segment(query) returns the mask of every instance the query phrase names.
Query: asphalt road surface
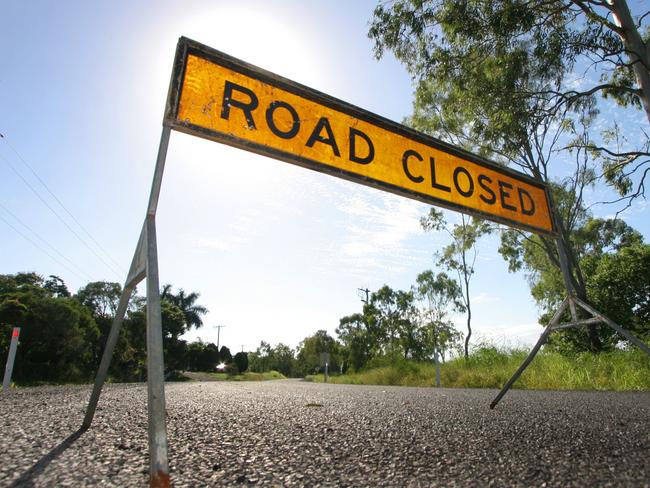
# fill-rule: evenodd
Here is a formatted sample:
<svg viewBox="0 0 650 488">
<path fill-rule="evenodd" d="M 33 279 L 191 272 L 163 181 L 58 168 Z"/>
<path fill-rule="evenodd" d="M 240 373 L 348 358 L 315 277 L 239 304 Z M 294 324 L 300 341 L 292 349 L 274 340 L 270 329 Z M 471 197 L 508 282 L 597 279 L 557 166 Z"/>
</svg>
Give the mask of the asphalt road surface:
<svg viewBox="0 0 650 488">
<path fill-rule="evenodd" d="M 201 382 L 166 384 L 171 477 L 175 486 L 444 486 L 650 486 L 650 393 L 511 391 L 493 412 L 487 407 L 497 391 L 314 384 L 291 380 L 259 383 Z M 91 387 L 87 386 L 22 388 L 0 396 L 0 486 L 145 486 L 148 478 L 146 386 L 139 384 L 105 386 L 93 426 L 86 433 L 74 435 L 81 423 Z"/>
</svg>

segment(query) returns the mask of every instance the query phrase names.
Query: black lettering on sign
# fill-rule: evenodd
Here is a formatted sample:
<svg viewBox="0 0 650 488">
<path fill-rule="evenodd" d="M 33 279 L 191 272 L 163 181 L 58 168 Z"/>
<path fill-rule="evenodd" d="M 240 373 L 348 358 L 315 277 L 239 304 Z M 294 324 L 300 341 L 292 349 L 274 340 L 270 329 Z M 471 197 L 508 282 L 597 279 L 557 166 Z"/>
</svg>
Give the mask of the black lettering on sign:
<svg viewBox="0 0 650 488">
<path fill-rule="evenodd" d="M 430 169 L 432 184 L 432 188 L 435 188 L 439 190 L 447 192 L 451 192 L 451 188 L 448 186 L 437 183 L 436 175 L 436 171 L 435 160 L 433 157 L 430 157 Z"/>
<path fill-rule="evenodd" d="M 513 206 L 506 203 L 506 199 L 510 198 L 510 193 L 503 188 L 511 189 L 513 188 L 511 184 L 502 181 L 498 181 L 501 206 L 505 209 L 517 212 L 517 208 Z"/>
<path fill-rule="evenodd" d="M 249 129 L 257 129 L 251 112 L 258 107 L 259 103 L 258 99 L 252 90 L 226 80 L 225 84 L 223 97 L 221 117 L 224 119 L 229 120 L 231 106 L 241 109 L 245 116 Z M 249 101 L 245 102 L 233 99 L 233 90 L 244 94 L 249 97 Z"/>
<path fill-rule="evenodd" d="M 492 178 L 482 174 L 478 176 L 478 183 L 481 188 L 490 195 L 487 197 L 483 194 L 480 195 L 481 200 L 490 205 L 493 205 L 496 201 L 496 195 L 492 189 L 483 182 L 486 182 L 490 184 L 492 183 Z"/>
<path fill-rule="evenodd" d="M 522 214 L 527 215 L 533 215 L 535 212 L 535 205 L 534 201 L 529 193 L 523 188 L 518 188 L 519 200 Z M 527 200 L 529 205 L 527 209 L 527 207 L 524 200 Z"/>
<path fill-rule="evenodd" d="M 422 161 L 423 159 L 420 154 L 413 150 L 406 150 L 403 155 L 402 161 L 403 169 L 407 177 L 412 181 L 416 183 L 420 183 L 424 181 L 424 177 L 420 175 L 421 176 L 414 176 L 410 171 L 408 165 L 408 160 L 411 156 L 416 158 L 417 160 Z"/>
<path fill-rule="evenodd" d="M 340 153 L 330 125 L 329 120 L 325 117 L 321 117 L 314 128 L 305 146 L 312 147 L 315 142 L 320 142 L 327 145 L 331 146 L 334 154 L 338 157 L 340 157 Z M 323 138 L 320 134 L 324 128 L 327 134 L 327 138 Z"/>
<path fill-rule="evenodd" d="M 277 136 L 284 139 L 290 139 L 296 136 L 300 127 L 300 119 L 295 109 L 287 103 L 282 101 L 273 101 L 266 111 L 266 119 L 269 129 Z M 283 131 L 278 128 L 273 117 L 275 112 L 278 108 L 282 108 L 289 112 L 292 119 L 292 127 L 287 131 Z"/>
<path fill-rule="evenodd" d="M 473 194 L 474 190 L 474 183 L 472 178 L 469 172 L 465 168 L 458 166 L 460 167 L 456 167 L 453 173 L 453 179 L 454 185 L 456 189 L 461 195 L 465 197 L 469 197 Z M 459 180 L 459 174 L 464 174 L 468 182 L 468 189 L 464 191 L 461 187 Z"/>
<path fill-rule="evenodd" d="M 355 129 L 351 127 L 349 130 L 349 160 L 361 164 L 369 164 L 373 160 L 374 156 L 374 146 L 370 138 L 366 134 L 359 130 Z M 357 137 L 363 139 L 366 143 L 368 150 L 368 154 L 364 157 L 359 157 L 357 154 L 357 145 L 356 143 Z"/>
</svg>

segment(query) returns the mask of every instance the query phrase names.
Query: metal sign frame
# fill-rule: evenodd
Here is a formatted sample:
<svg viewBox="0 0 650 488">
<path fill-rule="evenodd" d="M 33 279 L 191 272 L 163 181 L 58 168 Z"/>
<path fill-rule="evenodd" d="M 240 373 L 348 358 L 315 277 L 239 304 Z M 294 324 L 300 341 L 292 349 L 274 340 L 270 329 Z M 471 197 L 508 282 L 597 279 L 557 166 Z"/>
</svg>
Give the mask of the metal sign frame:
<svg viewBox="0 0 650 488">
<path fill-rule="evenodd" d="M 450 203 L 340 170 L 283 152 L 276 152 L 228 134 L 220 134 L 176 119 L 184 62 L 189 52 L 200 52 L 207 56 L 218 57 L 221 62 L 227 62 L 233 68 L 282 86 L 286 90 L 307 94 L 323 105 L 330 106 L 408 137 L 544 189 L 552 218 L 553 212 L 548 188 L 534 179 L 422 134 L 324 94 L 268 72 L 183 37 L 179 39 L 147 210 L 140 235 L 107 340 L 80 432 L 91 426 L 103 385 L 107 377 L 110 363 L 131 296 L 137 285 L 146 277 L 147 319 L 147 356 L 148 426 L 150 469 L 150 486 L 166 488 L 170 484 L 165 410 L 164 367 L 160 290 L 155 219 L 160 193 L 171 129 L 195 135 L 268 156 L 324 173 L 456 211 L 460 211 L 556 238 L 557 223 L 553 218 L 553 232 L 524 225 Z M 575 297 L 568 275 L 568 269 L 562 247 L 558 246 L 562 268 L 569 296 L 544 332 L 526 360 L 491 405 L 492 409 L 527 366 L 552 331 L 562 328 L 592 324 L 596 319 L 605 323 L 650 354 L 650 348 L 615 323 Z M 568 306 L 571 310 L 573 322 L 559 325 L 559 318 Z M 588 319 L 579 319 L 576 313 L 576 304 L 594 316 Z"/>
</svg>

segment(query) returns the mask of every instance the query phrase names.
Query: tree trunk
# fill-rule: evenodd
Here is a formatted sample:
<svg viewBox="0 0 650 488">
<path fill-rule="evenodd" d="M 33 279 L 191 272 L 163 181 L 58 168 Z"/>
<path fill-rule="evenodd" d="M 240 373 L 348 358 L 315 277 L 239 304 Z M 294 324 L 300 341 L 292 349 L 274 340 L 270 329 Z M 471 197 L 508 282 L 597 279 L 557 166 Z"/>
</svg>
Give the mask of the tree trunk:
<svg viewBox="0 0 650 488">
<path fill-rule="evenodd" d="M 640 97 L 649 122 L 650 122 L 650 52 L 644 42 L 634 22 L 627 4 L 626 0 L 609 0 L 614 15 L 615 23 L 623 30 L 623 34 L 619 33 L 624 45 L 633 68 L 640 91 Z"/>
<path fill-rule="evenodd" d="M 463 270 L 465 289 L 465 303 L 467 310 L 467 328 L 468 332 L 465 340 L 464 349 L 465 359 L 468 359 L 468 354 L 469 342 L 472 334 L 471 323 L 471 311 L 470 292 L 469 288 L 470 276 L 469 270 L 467 269 L 466 254 L 466 250 L 463 242 L 462 258 Z M 464 217 L 463 218 L 463 226 L 465 226 Z M 464 236 L 465 232 L 466 228 L 464 228 Z"/>
<path fill-rule="evenodd" d="M 468 332 L 465 341 L 465 359 L 469 358 L 468 357 L 468 353 L 469 343 L 472 333 L 471 324 L 471 307 L 469 287 L 469 276 L 466 270 L 465 272 L 465 287 L 467 315 L 467 328 Z M 465 260 L 464 256 L 462 260 Z"/>
<path fill-rule="evenodd" d="M 467 328 L 468 332 L 466 337 L 465 340 L 464 349 L 465 359 L 468 359 L 468 354 L 469 342 L 472 334 L 471 323 L 471 309 L 469 300 L 468 298 L 467 305 Z"/>
<path fill-rule="evenodd" d="M 438 348 L 437 343 L 434 349 L 434 357 L 435 371 L 436 387 L 440 387 L 441 386 L 440 373 L 440 365 L 438 353 Z"/>
<path fill-rule="evenodd" d="M 555 208 L 553 212 L 557 226 L 558 236 L 556 239 L 556 243 L 560 264 L 568 294 L 576 297 L 588 303 L 586 286 L 581 271 L 579 262 L 572 249 L 562 221 Z M 590 344 L 590 348 L 592 352 L 598 352 L 602 351 L 603 346 L 598 333 L 597 326 L 593 324 L 587 326 L 587 330 Z"/>
</svg>

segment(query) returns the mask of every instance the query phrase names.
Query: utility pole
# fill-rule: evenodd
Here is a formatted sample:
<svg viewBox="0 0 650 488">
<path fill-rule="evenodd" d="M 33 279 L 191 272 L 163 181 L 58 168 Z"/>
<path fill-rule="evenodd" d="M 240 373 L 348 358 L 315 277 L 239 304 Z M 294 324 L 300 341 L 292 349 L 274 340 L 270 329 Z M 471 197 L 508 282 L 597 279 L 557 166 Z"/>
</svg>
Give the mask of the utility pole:
<svg viewBox="0 0 650 488">
<path fill-rule="evenodd" d="M 241 345 L 241 351 L 243 354 L 244 350 L 244 345 Z"/>
<path fill-rule="evenodd" d="M 369 303 L 369 296 L 370 290 L 367 288 L 358 288 L 358 291 L 365 293 L 365 300 L 361 294 L 359 294 L 359 295 L 363 303 L 367 304 Z"/>
<path fill-rule="evenodd" d="M 215 325 L 217 326 L 213 326 L 218 329 L 217 346 L 217 351 L 219 351 L 220 341 L 220 329 L 225 327 L 225 325 Z"/>
</svg>

